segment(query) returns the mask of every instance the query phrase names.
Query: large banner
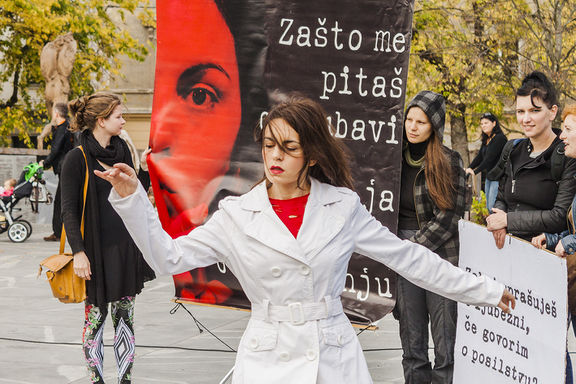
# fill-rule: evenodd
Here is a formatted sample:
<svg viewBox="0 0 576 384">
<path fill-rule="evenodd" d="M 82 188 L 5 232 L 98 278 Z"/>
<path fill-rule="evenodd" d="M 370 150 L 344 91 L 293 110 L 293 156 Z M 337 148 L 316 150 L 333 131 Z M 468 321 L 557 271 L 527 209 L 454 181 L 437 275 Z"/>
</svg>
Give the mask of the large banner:
<svg viewBox="0 0 576 384">
<path fill-rule="evenodd" d="M 353 154 L 353 166 L 356 190 L 371 213 L 392 231 L 396 230 L 401 160 L 402 122 L 411 35 L 413 0 L 310 1 L 262 0 L 173 0 L 157 3 L 157 57 L 154 100 L 150 143 L 153 151 L 149 161 L 153 187 L 159 215 L 165 229 L 174 237 L 187 233 L 208 218 L 220 199 L 228 195 L 246 193 L 263 175 L 260 148 L 253 142 L 253 130 L 270 106 L 296 93 L 309 97 L 321 103 L 329 114 L 335 136 L 343 139 Z M 378 263 L 354 254 L 349 270 L 343 298 L 347 314 L 356 322 L 372 322 L 384 316 L 394 306 L 395 274 Z M 237 281 L 223 264 L 175 276 L 176 296 L 193 301 L 244 308 L 250 306 Z"/>
<path fill-rule="evenodd" d="M 483 227 L 470 222 L 460 221 L 460 267 L 477 275 L 486 275 L 505 283 L 516 298 L 516 309 L 507 315 L 497 308 L 469 306 L 459 303 L 455 358 L 454 383 L 478 384 L 493 383 L 518 383 L 525 384 L 564 383 L 567 327 L 567 280 L 566 261 L 548 252 L 537 249 L 527 242 L 513 237 L 508 238 L 502 251 L 496 248 L 492 234 Z"/>
</svg>

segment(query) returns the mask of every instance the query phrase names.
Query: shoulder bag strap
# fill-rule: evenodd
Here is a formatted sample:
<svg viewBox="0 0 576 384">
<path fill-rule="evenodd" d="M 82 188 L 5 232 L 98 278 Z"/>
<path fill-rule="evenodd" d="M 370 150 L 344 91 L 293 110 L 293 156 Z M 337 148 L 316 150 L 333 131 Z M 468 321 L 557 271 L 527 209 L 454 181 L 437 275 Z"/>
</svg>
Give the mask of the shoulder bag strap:
<svg viewBox="0 0 576 384">
<path fill-rule="evenodd" d="M 559 142 L 553 152 L 551 156 L 551 174 L 554 180 L 559 182 L 562 178 L 562 174 L 564 170 L 565 162 L 565 157 L 566 159 L 564 148 L 565 146 L 563 142 Z"/>
<path fill-rule="evenodd" d="M 81 220 L 81 228 L 80 226 L 82 238 L 84 238 L 84 232 L 85 212 L 86 200 L 88 184 L 89 174 L 87 159 L 84 151 L 83 150 L 82 146 L 77 147 L 81 150 L 85 161 L 85 176 L 83 188 L 83 206 Z M 62 231 L 60 239 L 60 248 L 59 252 L 60 254 L 64 253 L 65 244 L 66 240 L 66 234 L 65 229 L 63 224 L 62 226 Z"/>
</svg>

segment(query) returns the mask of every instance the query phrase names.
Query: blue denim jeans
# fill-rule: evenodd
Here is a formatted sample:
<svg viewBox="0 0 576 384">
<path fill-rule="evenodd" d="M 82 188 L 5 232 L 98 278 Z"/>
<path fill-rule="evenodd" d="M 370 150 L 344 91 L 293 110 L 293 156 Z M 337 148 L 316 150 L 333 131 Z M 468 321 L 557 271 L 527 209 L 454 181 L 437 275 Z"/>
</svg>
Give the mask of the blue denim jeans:
<svg viewBox="0 0 576 384">
<path fill-rule="evenodd" d="M 490 213 L 495 203 L 497 197 L 498 191 L 499 182 L 486 179 L 485 184 L 485 190 L 487 209 L 488 209 Z"/>
</svg>

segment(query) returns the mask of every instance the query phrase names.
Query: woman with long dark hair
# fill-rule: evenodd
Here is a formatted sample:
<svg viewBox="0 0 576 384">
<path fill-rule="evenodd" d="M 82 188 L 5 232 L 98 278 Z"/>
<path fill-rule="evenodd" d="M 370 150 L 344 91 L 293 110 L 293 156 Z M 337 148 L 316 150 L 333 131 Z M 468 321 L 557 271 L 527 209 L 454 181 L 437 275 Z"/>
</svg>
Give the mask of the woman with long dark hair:
<svg viewBox="0 0 576 384">
<path fill-rule="evenodd" d="M 488 111 L 481 116 L 480 125 L 482 131 L 481 140 L 482 144 L 477 155 L 466 169 L 466 173 L 472 176 L 480 172 L 486 199 L 486 205 L 489 212 L 492 210 L 498 193 L 498 179 L 491 171 L 496 165 L 500 157 L 503 148 L 507 141 L 506 137 L 501 129 L 499 121 L 496 116 Z"/>
<path fill-rule="evenodd" d="M 345 285 L 347 267 L 353 251 L 384 263 L 416 284 L 457 300 L 484 305 L 498 305 L 507 312 L 515 299 L 500 283 L 484 277 L 475 277 L 442 260 L 430 250 L 408 241 L 401 241 L 372 217 L 351 188 L 350 168 L 345 150 L 331 134 L 326 114 L 318 104 L 308 99 L 292 99 L 273 108 L 263 121 L 263 128 L 256 131 L 264 166 L 265 180 L 240 197 L 229 197 L 221 201 L 218 209 L 207 222 L 185 236 L 173 239 L 163 230 L 132 169 L 124 164 L 117 164 L 114 169 L 96 173 L 113 184 L 114 189 L 109 198 L 147 259 L 158 272 L 170 274 L 221 262 L 234 272 L 251 303 L 251 318 L 239 345 L 233 377 L 234 384 L 287 383 L 347 384 L 372 382 L 358 339 L 343 310 L 340 297 Z"/>
<path fill-rule="evenodd" d="M 421 91 L 407 105 L 404 123 L 405 146 L 403 155 L 398 232 L 398 236 L 426 247 L 454 265 L 458 263 L 459 242 L 458 237 L 458 221 L 463 215 L 465 208 L 465 177 L 460 155 L 442 144 L 445 116 L 445 101 L 442 95 L 429 91 Z M 398 279 L 397 300 L 394 312 L 400 323 L 400 337 L 402 342 L 404 375 L 406 383 L 452 383 L 456 329 L 456 302 L 419 286 L 400 275 Z M 429 322 L 435 349 L 435 359 L 433 368 L 428 358 Z"/>
</svg>

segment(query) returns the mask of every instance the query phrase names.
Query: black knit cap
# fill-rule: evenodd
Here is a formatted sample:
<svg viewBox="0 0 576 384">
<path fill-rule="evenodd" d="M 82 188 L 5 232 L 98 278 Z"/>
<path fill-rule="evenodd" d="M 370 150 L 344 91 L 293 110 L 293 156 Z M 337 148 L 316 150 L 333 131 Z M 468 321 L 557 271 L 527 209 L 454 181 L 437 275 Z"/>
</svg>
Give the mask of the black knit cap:
<svg viewBox="0 0 576 384">
<path fill-rule="evenodd" d="M 404 116 L 405 121 L 407 113 L 411 107 L 418 107 L 424 111 L 428 118 L 434 131 L 436 132 L 440 141 L 442 141 L 445 122 L 446 105 L 444 97 L 437 93 L 426 90 L 418 93 L 408 104 Z"/>
</svg>

